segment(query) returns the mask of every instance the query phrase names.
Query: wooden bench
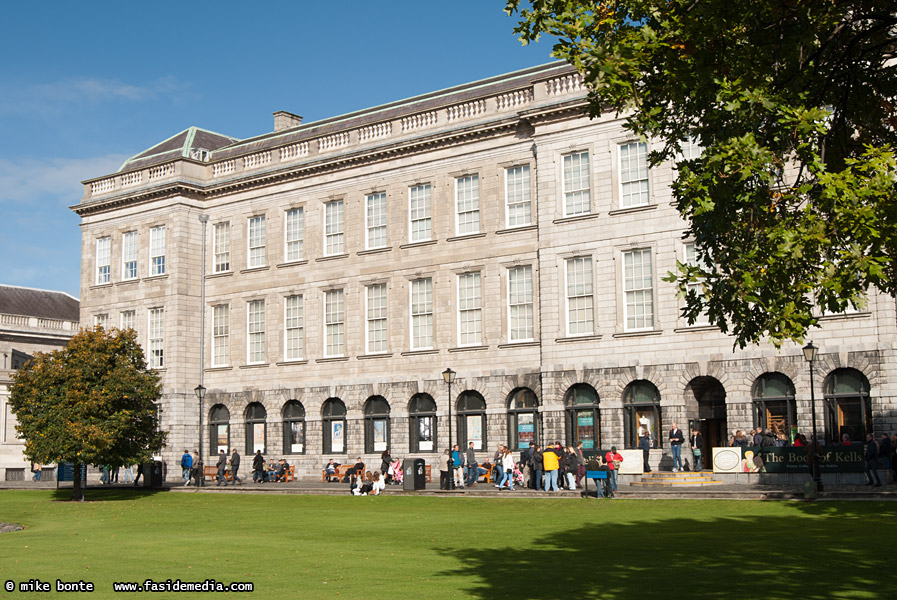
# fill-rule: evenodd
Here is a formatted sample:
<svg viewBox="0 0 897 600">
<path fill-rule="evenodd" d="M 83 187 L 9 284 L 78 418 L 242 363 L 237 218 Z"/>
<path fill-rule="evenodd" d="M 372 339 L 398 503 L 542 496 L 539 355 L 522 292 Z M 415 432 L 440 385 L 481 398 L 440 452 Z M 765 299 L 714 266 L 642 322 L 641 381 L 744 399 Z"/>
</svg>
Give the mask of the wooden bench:
<svg viewBox="0 0 897 600">
<path fill-rule="evenodd" d="M 481 482 L 480 478 L 482 478 L 482 482 L 487 483 L 491 483 L 493 480 L 493 472 L 494 466 L 490 466 L 487 470 L 487 472 L 478 476 L 477 481 L 479 483 Z M 481 467 L 484 468 L 486 467 Z"/>
<path fill-rule="evenodd" d="M 342 482 L 348 470 L 354 468 L 356 464 L 352 464 L 338 465 L 337 464 L 335 473 L 329 477 L 336 477 L 338 482 Z M 328 477 L 326 469 L 322 469 L 322 482 L 328 482 Z M 361 473 L 364 473 L 363 469 Z"/>
<path fill-rule="evenodd" d="M 290 482 L 295 481 L 295 466 L 289 464 L 284 475 L 284 482 Z M 277 482 L 276 474 L 275 472 L 274 478 L 268 480 L 272 482 Z"/>
<path fill-rule="evenodd" d="M 203 469 L 203 473 L 204 479 L 209 479 L 216 482 L 218 472 L 217 467 L 213 465 L 206 465 Z M 232 481 L 232 474 L 230 470 L 225 470 L 225 481 Z"/>
</svg>

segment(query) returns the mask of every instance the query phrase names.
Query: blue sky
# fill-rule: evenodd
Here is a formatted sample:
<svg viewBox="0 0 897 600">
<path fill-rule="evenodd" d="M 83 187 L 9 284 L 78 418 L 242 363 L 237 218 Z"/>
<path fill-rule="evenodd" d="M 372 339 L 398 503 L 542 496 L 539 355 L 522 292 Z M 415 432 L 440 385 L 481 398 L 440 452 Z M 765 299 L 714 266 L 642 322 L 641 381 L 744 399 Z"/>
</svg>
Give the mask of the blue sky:
<svg viewBox="0 0 897 600">
<path fill-rule="evenodd" d="M 80 243 L 79 218 L 67 208 L 80 202 L 83 180 L 115 172 L 125 159 L 192 125 L 242 139 L 273 130 L 272 113 L 281 109 L 300 115 L 308 122 L 551 61 L 548 40 L 523 48 L 512 33 L 516 20 L 503 14 L 503 0 L 406 1 L 374 2 L 344 1 L 340 3 L 195 1 L 119 2 L 6 3 L 0 29 L 0 154 L 0 283 L 63 291 L 79 297 Z"/>
</svg>

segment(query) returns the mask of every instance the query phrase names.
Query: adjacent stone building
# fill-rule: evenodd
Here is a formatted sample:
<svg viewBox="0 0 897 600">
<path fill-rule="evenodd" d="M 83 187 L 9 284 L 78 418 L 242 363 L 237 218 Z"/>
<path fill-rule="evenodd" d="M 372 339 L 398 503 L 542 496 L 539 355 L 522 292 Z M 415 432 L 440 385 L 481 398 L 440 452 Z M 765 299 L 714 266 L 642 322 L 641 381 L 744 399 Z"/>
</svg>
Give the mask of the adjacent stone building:
<svg viewBox="0 0 897 600">
<path fill-rule="evenodd" d="M 201 411 L 205 457 L 222 449 L 286 457 L 302 475 L 315 477 L 329 457 L 345 464 L 360 455 L 376 468 L 383 448 L 400 457 L 422 457 L 434 466 L 451 433 L 463 446 L 472 440 L 484 458 L 500 443 L 522 448 L 530 441 L 584 441 L 585 448 L 634 447 L 639 430 L 651 432 L 655 465 L 667 453 L 666 432 L 673 421 L 702 428 L 707 447 L 721 443 L 737 429 L 767 426 L 788 437 L 811 428 L 809 372 L 799 347 L 763 345 L 733 352 L 733 339 L 712 326 L 689 325 L 680 317 L 681 299 L 663 277 L 694 254 L 670 195 L 675 166 L 647 167 L 648 144 L 632 137 L 613 114 L 589 120 L 581 78 L 567 66 L 557 62 L 308 124 L 288 112 L 275 113 L 274 131 L 245 141 L 191 127 L 126 162 L 117 173 L 84 181 L 84 198 L 72 209 L 83 219 L 81 322 L 136 328 L 165 385 L 160 421 L 171 437 L 163 456 L 171 468 L 184 448 L 198 445 L 201 409 L 193 390 L 201 383 L 207 390 Z M 861 311 L 827 316 L 813 338 L 822 353 L 816 365 L 818 427 L 829 437 L 895 427 L 895 299 L 875 294 Z M 456 371 L 451 401 L 441 372 Z"/>
<path fill-rule="evenodd" d="M 0 284 L 0 421 L 0 481 L 18 481 L 26 478 L 32 465 L 23 457 L 24 443 L 17 437 L 15 416 L 7 403 L 13 373 L 37 352 L 47 352 L 64 347 L 68 341 L 79 329 L 79 303 L 77 299 L 65 293 L 4 285 Z"/>
</svg>

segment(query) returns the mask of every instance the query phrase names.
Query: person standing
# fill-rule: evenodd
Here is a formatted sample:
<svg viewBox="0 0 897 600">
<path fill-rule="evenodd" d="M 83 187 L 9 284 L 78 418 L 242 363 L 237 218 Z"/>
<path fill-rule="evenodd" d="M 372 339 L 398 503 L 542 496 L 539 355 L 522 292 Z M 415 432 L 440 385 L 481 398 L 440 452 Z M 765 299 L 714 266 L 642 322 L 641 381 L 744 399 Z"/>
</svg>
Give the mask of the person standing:
<svg viewBox="0 0 897 600">
<path fill-rule="evenodd" d="M 538 490 L 542 488 L 542 480 L 544 468 L 544 455 L 541 446 L 537 444 L 534 448 L 533 457 L 533 468 L 534 476 L 533 481 L 534 485 L 534 489 Z"/>
<path fill-rule="evenodd" d="M 391 454 L 388 448 L 382 452 L 381 456 L 381 460 L 380 471 L 383 475 L 385 484 L 389 484 L 392 483 L 392 476 L 390 473 L 390 466 L 392 461 Z"/>
<path fill-rule="evenodd" d="M 879 443 L 879 453 L 882 468 L 886 471 L 890 470 L 891 442 L 890 438 L 887 433 L 883 433 Z"/>
<path fill-rule="evenodd" d="M 584 455 L 582 450 L 583 446 L 583 441 L 578 441 L 575 447 L 576 466 L 575 484 L 577 488 L 581 486 L 581 482 L 586 473 Z"/>
<path fill-rule="evenodd" d="M 200 464 L 198 450 L 194 449 L 195 450 L 191 453 L 192 461 L 192 468 L 191 473 L 194 480 L 194 484 L 197 488 L 201 485 L 201 481 L 204 476 Z"/>
<path fill-rule="evenodd" d="M 42 464 L 38 463 L 32 463 L 32 471 L 33 475 L 32 480 L 35 482 L 40 482 L 42 474 Z"/>
<path fill-rule="evenodd" d="M 454 486 L 460 488 L 464 489 L 464 475 L 463 477 L 464 470 L 463 459 L 464 455 L 460 450 L 459 444 L 455 444 L 452 453 L 452 465 L 454 481 Z"/>
<path fill-rule="evenodd" d="M 465 461 L 467 473 L 467 480 L 466 485 L 469 487 L 474 487 L 478 478 L 478 464 L 476 454 L 474 447 L 474 442 L 470 441 L 466 454 Z"/>
<path fill-rule="evenodd" d="M 439 458 L 438 464 L 440 473 L 440 490 L 450 490 L 450 482 L 449 465 L 448 467 L 450 453 L 449 449 L 445 449 L 444 453 Z"/>
<path fill-rule="evenodd" d="M 608 479 L 607 483 L 608 487 L 608 498 L 613 498 L 618 485 L 617 472 L 624 458 L 617 451 L 616 447 L 612 446 L 610 451 L 606 453 L 605 458 L 608 469 Z"/>
<path fill-rule="evenodd" d="M 642 450 L 643 454 L 643 468 L 645 473 L 651 472 L 649 461 L 649 457 L 651 448 L 651 443 L 648 430 L 646 430 L 640 438 L 638 444 L 638 448 Z"/>
<path fill-rule="evenodd" d="M 257 450 L 255 455 L 253 458 L 253 483 L 264 483 L 265 477 L 265 461 L 260 450 Z"/>
<path fill-rule="evenodd" d="M 684 441 L 684 435 L 675 422 L 674 422 L 669 433 L 669 440 L 673 461 L 673 472 L 678 472 L 682 470 L 681 450 L 681 446 Z"/>
<path fill-rule="evenodd" d="M 216 486 L 222 485 L 222 482 L 225 486 L 227 485 L 226 476 L 225 476 L 227 461 L 227 456 L 222 448 L 219 452 L 218 460 L 216 464 L 217 468 L 217 482 Z"/>
<path fill-rule="evenodd" d="M 188 486 L 190 481 L 190 477 L 192 472 L 193 463 L 193 459 L 191 455 L 187 449 L 185 449 L 181 459 L 180 465 L 182 469 L 182 477 L 184 481 L 184 486 Z"/>
<path fill-rule="evenodd" d="M 560 458 L 553 447 L 547 446 L 542 455 L 542 459 L 545 475 L 544 491 L 559 491 L 558 484 L 558 474 Z"/>
<path fill-rule="evenodd" d="M 692 430 L 691 442 L 695 465 L 695 471 L 702 471 L 703 469 L 702 455 L 703 451 L 703 437 L 699 430 Z"/>
<path fill-rule="evenodd" d="M 241 460 L 241 456 L 236 449 L 234 449 L 230 460 L 233 482 L 235 486 L 238 483 L 242 484 L 242 480 L 238 476 L 238 472 Z"/>
<path fill-rule="evenodd" d="M 877 471 L 878 469 L 879 447 L 872 433 L 866 434 L 865 463 L 865 473 L 867 480 L 866 486 L 874 485 L 876 487 L 882 486 L 881 481 Z M 873 485 L 873 477 L 875 482 Z"/>
</svg>

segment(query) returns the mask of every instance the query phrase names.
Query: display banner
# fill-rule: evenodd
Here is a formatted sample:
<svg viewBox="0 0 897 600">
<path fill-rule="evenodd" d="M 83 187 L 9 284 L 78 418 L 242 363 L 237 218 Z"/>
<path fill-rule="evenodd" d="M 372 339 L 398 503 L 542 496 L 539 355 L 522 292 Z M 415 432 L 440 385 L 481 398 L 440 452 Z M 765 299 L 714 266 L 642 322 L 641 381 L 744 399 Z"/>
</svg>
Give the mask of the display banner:
<svg viewBox="0 0 897 600">
<path fill-rule="evenodd" d="M 810 473 L 810 461 L 806 447 L 749 447 L 743 448 L 731 447 L 713 448 L 713 462 L 714 472 L 725 473 L 739 472 L 750 473 L 756 472 L 779 473 Z M 864 473 L 863 446 L 842 446 L 820 446 L 820 473 Z"/>
</svg>

